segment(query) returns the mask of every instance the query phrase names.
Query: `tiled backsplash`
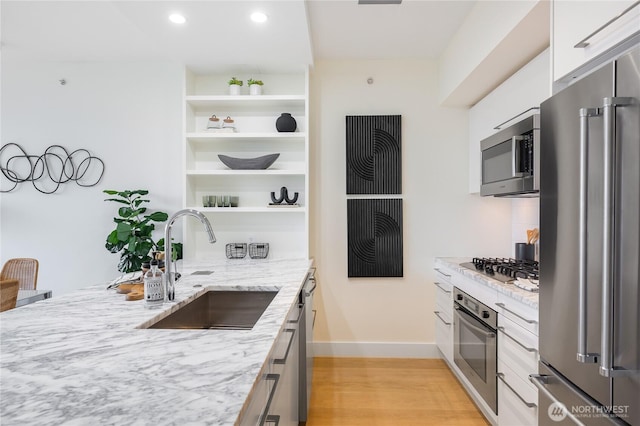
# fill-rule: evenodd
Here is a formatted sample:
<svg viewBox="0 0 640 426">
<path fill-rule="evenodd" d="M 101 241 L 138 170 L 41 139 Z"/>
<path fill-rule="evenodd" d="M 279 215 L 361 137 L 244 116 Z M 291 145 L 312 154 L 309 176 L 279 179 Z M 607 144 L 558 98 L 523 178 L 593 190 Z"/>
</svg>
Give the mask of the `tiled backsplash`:
<svg viewBox="0 0 640 426">
<path fill-rule="evenodd" d="M 512 250 L 511 255 L 515 257 L 515 243 L 527 243 L 527 234 L 526 232 L 528 229 L 539 228 L 539 197 L 533 198 L 516 198 L 512 199 Z M 538 245 L 536 248 L 536 258 L 538 258 Z"/>
</svg>

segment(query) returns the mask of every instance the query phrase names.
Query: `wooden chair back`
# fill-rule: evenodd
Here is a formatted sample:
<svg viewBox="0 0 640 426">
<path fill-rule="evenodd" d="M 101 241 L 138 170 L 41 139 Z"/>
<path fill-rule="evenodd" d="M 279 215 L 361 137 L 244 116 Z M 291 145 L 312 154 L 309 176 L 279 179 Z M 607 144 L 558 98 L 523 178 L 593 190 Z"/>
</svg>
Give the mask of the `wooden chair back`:
<svg viewBox="0 0 640 426">
<path fill-rule="evenodd" d="M 16 307 L 17 295 L 18 297 L 19 284 L 18 280 L 12 279 L 14 280 L 0 280 L 0 312 L 12 309 Z"/>
<path fill-rule="evenodd" d="M 12 259 L 9 259 L 4 265 L 0 274 L 0 280 L 9 280 L 14 279 L 19 281 L 19 289 L 24 290 L 36 290 L 38 275 L 39 264 L 37 259 L 29 258 L 16 258 Z"/>
</svg>

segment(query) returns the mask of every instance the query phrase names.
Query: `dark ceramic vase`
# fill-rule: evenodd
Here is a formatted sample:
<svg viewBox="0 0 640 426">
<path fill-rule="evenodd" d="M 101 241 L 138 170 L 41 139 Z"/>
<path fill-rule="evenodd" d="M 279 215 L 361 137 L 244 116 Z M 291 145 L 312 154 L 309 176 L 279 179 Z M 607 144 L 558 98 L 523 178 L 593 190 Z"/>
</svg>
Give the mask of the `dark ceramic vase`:
<svg viewBox="0 0 640 426">
<path fill-rule="evenodd" d="M 282 113 L 280 117 L 276 121 L 276 128 L 278 132 L 295 132 L 297 125 L 296 120 L 292 117 L 290 113 Z"/>
</svg>

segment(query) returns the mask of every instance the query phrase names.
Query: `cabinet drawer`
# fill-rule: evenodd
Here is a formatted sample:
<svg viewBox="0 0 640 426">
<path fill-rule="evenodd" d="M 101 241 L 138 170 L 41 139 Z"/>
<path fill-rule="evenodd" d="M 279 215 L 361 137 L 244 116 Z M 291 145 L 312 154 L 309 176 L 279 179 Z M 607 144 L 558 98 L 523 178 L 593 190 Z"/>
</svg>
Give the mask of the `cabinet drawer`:
<svg viewBox="0 0 640 426">
<path fill-rule="evenodd" d="M 436 323 L 435 327 L 436 337 L 436 344 L 439 350 L 441 351 L 445 358 L 449 363 L 453 363 L 453 321 L 440 313 L 436 315 Z"/>
<path fill-rule="evenodd" d="M 529 375 L 537 372 L 538 364 L 538 338 L 531 333 L 506 318 L 500 317 L 498 328 L 498 359 L 499 367 L 506 366 L 510 368 L 520 378 L 529 386 L 533 389 L 535 388 L 528 380 Z"/>
<path fill-rule="evenodd" d="M 498 302 L 495 303 L 496 307 L 496 311 L 500 314 L 499 317 L 503 318 L 507 318 L 530 332 L 536 336 L 539 336 L 539 316 L 537 310 L 523 303 L 513 299 L 499 292 L 498 297 Z"/>
<path fill-rule="evenodd" d="M 445 268 L 440 266 L 436 268 L 434 268 L 434 269 L 436 277 L 435 281 L 437 282 L 446 283 L 450 285 L 452 285 L 452 272 Z"/>
<path fill-rule="evenodd" d="M 265 417 L 269 408 L 268 404 L 273 397 L 273 395 L 278 378 L 275 376 L 264 372 L 252 391 L 252 395 L 248 404 L 245 408 L 238 425 L 245 426 L 255 426 L 260 424 L 261 419 Z"/>
<path fill-rule="evenodd" d="M 511 426 L 516 425 L 529 426 L 533 426 L 537 425 L 538 408 L 537 407 L 538 399 L 536 390 L 531 388 L 506 366 L 504 369 L 499 369 L 498 378 L 498 397 L 499 405 L 498 426 Z"/>
<path fill-rule="evenodd" d="M 434 283 L 436 288 L 436 310 L 446 312 L 450 318 L 452 315 L 453 306 L 452 291 L 450 290 L 446 290 L 446 287 L 439 283 Z"/>
</svg>

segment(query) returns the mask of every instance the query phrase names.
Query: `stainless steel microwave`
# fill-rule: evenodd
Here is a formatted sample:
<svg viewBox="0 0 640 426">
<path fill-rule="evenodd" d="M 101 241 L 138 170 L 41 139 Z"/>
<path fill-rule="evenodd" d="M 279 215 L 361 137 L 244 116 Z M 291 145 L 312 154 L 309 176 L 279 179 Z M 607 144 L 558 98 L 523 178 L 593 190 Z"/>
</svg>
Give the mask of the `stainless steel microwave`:
<svg viewBox="0 0 640 426">
<path fill-rule="evenodd" d="M 481 141 L 481 153 L 482 161 L 481 170 L 482 180 L 480 192 L 480 196 L 530 197 L 539 195 L 539 159 L 540 117 L 538 113 L 516 123 Z"/>
</svg>

